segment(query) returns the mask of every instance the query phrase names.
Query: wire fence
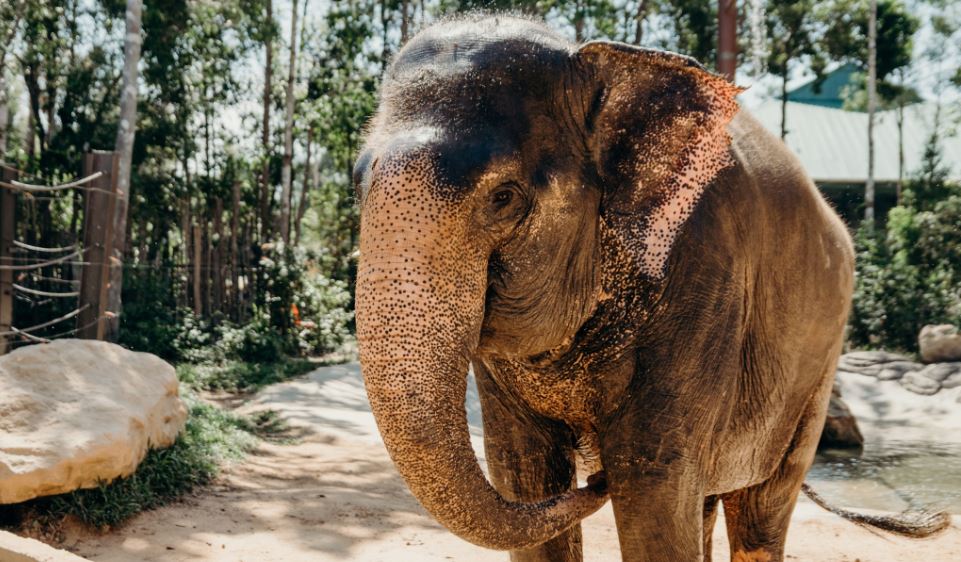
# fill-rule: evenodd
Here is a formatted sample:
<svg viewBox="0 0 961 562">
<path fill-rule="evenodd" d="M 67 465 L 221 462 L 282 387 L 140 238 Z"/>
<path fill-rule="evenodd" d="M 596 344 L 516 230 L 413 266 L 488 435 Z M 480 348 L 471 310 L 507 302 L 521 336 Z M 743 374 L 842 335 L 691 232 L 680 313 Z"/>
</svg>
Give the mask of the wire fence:
<svg viewBox="0 0 961 562">
<path fill-rule="evenodd" d="M 31 202 L 55 200 L 58 193 L 70 190 L 80 190 L 88 200 L 91 194 L 116 197 L 115 178 L 109 178 L 109 189 L 93 184 L 105 176 L 104 170 L 97 170 L 82 177 L 51 185 L 19 181 L 23 171 L 0 162 L 0 244 L 0 355 L 10 348 L 37 343 L 46 343 L 56 338 L 82 334 L 111 317 L 104 308 L 105 302 L 84 302 L 83 274 L 98 267 L 101 271 L 110 267 L 100 247 L 102 258 L 89 260 L 94 248 L 85 248 L 78 242 L 68 245 L 44 245 L 16 238 L 16 195 L 22 195 Z M 41 308 L 57 301 L 72 302 L 67 311 L 63 312 L 64 304 L 55 304 L 53 308 L 62 310 L 56 316 L 23 328 L 14 325 L 13 302 L 21 302 L 34 309 Z M 93 217 L 89 205 L 84 211 L 85 240 L 87 228 L 99 220 L 113 219 L 107 216 Z M 81 268 L 81 279 L 64 278 L 63 271 L 47 268 L 77 268 Z M 74 321 L 74 326 L 52 333 L 48 330 Z M 54 283 L 61 287 L 43 287 Z M 95 162 L 88 154 L 87 162 Z M 100 283 L 107 283 L 107 279 L 100 279 Z"/>
</svg>

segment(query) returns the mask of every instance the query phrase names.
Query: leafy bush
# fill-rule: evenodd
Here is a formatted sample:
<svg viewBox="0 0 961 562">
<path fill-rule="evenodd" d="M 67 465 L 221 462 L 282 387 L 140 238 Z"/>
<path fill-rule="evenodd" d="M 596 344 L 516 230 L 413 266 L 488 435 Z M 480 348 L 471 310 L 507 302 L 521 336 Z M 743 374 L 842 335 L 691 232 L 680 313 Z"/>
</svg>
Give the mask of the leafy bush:
<svg viewBox="0 0 961 562">
<path fill-rule="evenodd" d="M 126 268 L 124 272 L 124 281 L 122 291 L 123 312 L 120 317 L 119 343 L 131 349 L 152 353 L 168 360 L 175 360 L 179 358 L 178 339 L 181 329 L 178 317 L 176 300 L 173 294 L 173 286 L 169 277 L 153 269 Z"/>
<path fill-rule="evenodd" d="M 307 360 L 287 359 L 274 363 L 250 363 L 241 361 L 229 360 L 218 363 L 182 364 L 177 367 L 178 378 L 185 384 L 194 389 L 203 390 L 221 390 L 231 392 L 252 391 L 266 385 L 287 380 L 313 370 L 317 365 Z"/>
<path fill-rule="evenodd" d="M 924 324 L 959 321 L 956 311 L 959 301 L 956 284 L 948 272 L 941 268 L 926 269 L 906 261 L 902 255 L 891 252 L 892 236 L 897 241 L 896 234 L 885 237 L 883 233 L 863 226 L 856 235 L 855 240 L 857 254 L 856 277 L 852 311 L 849 324 L 849 341 L 857 347 L 897 349 L 910 352 L 917 351 L 917 336 Z"/>
<path fill-rule="evenodd" d="M 285 352 L 298 355 L 322 354 L 332 351 L 342 344 L 349 335 L 349 324 L 354 315 L 350 312 L 351 298 L 345 283 L 325 277 L 318 269 L 318 258 L 303 249 L 276 244 L 268 248 L 261 260 L 262 270 L 267 280 L 264 300 L 271 324 L 283 337 Z"/>
<path fill-rule="evenodd" d="M 216 345 L 224 358 L 245 361 L 263 363 L 272 363 L 280 361 L 284 354 L 285 343 L 280 333 L 271 323 L 268 315 L 258 310 L 251 321 L 241 326 L 226 324 L 217 329 L 218 340 Z"/>
<path fill-rule="evenodd" d="M 946 173 L 941 166 L 936 137 L 932 137 L 926 149 L 923 165 L 917 177 L 906 187 L 901 205 L 891 209 L 885 232 L 864 224 L 856 234 L 857 274 L 849 336 L 851 343 L 860 347 L 887 347 L 912 352 L 917 350 L 917 334 L 926 323 L 961 323 L 961 186 L 948 183 Z"/>
</svg>

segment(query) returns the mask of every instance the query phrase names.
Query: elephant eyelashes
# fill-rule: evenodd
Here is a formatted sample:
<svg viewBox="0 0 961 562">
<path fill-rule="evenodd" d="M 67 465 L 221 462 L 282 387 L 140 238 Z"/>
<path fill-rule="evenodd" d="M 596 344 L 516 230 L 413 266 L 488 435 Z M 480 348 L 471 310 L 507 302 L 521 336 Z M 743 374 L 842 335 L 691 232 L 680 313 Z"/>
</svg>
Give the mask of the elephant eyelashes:
<svg viewBox="0 0 961 562">
<path fill-rule="evenodd" d="M 513 182 L 509 182 L 499 186 L 490 194 L 490 205 L 494 212 L 498 217 L 507 218 L 508 214 L 513 215 L 512 211 L 519 211 L 518 207 L 523 200 L 519 193 L 520 186 Z"/>
<path fill-rule="evenodd" d="M 513 201 L 514 195 L 513 191 L 510 189 L 502 189 L 495 192 L 492 197 L 492 202 L 495 209 L 500 210 L 509 205 Z"/>
</svg>

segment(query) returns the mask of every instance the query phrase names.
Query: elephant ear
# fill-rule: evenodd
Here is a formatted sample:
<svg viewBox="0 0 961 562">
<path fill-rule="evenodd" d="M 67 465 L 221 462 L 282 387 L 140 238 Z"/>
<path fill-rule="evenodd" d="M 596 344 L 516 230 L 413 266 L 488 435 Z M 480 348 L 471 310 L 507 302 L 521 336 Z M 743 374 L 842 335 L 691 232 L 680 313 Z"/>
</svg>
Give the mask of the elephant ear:
<svg viewBox="0 0 961 562">
<path fill-rule="evenodd" d="M 721 170 L 733 164 L 726 126 L 739 109 L 735 96 L 743 90 L 721 77 L 707 71 L 691 58 L 667 52 L 602 41 L 585 43 L 576 53 L 580 73 L 584 128 L 587 144 L 603 187 L 602 227 L 612 229 L 638 270 L 652 279 L 663 279 L 670 250 L 679 232 L 703 194 Z"/>
</svg>

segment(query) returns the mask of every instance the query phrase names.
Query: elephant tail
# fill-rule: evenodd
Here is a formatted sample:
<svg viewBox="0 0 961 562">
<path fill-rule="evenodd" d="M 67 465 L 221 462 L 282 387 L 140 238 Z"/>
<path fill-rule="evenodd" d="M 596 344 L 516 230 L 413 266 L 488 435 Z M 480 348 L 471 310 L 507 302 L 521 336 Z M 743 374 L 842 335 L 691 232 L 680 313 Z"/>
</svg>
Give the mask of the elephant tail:
<svg viewBox="0 0 961 562">
<path fill-rule="evenodd" d="M 916 510 L 909 510 L 895 515 L 875 515 L 860 513 L 844 509 L 830 504 L 814 491 L 809 484 L 803 483 L 802 490 L 806 496 L 819 506 L 824 509 L 858 525 L 874 527 L 886 531 L 914 538 L 920 538 L 929 536 L 948 527 L 951 523 L 951 516 L 945 511 L 932 512 L 924 509 Z"/>
</svg>

